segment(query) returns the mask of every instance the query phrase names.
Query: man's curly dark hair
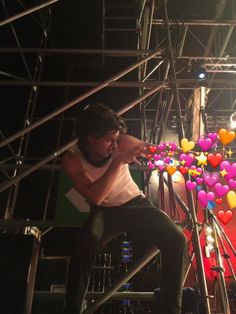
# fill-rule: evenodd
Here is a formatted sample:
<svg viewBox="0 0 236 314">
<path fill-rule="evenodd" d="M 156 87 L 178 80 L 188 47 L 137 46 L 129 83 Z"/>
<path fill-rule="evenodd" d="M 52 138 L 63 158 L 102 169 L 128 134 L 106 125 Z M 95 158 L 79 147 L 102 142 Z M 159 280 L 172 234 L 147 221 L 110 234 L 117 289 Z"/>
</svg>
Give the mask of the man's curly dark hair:
<svg viewBox="0 0 236 314">
<path fill-rule="evenodd" d="M 110 108 L 100 103 L 92 105 L 86 106 L 82 112 L 78 116 L 76 126 L 76 134 L 78 137 L 79 141 L 78 143 L 80 147 L 86 145 L 88 136 L 93 135 L 99 138 L 103 136 L 108 132 L 113 130 L 120 131 L 120 133 L 126 133 L 127 127 L 123 119 L 119 116 Z"/>
</svg>

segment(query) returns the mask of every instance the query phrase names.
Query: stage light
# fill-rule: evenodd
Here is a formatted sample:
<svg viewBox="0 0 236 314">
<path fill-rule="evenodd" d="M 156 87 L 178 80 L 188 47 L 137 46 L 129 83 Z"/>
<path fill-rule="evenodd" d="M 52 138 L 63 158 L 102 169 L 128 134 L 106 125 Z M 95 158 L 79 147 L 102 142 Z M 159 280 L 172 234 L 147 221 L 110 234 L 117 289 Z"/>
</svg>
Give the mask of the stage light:
<svg viewBox="0 0 236 314">
<path fill-rule="evenodd" d="M 196 73 L 197 75 L 197 79 L 200 80 L 205 80 L 206 78 L 206 69 L 204 65 L 200 65 Z"/>
<path fill-rule="evenodd" d="M 202 81 L 206 79 L 207 77 L 206 67 L 204 63 L 200 62 L 192 62 L 191 65 L 191 70 L 195 77 L 198 81 Z"/>
</svg>

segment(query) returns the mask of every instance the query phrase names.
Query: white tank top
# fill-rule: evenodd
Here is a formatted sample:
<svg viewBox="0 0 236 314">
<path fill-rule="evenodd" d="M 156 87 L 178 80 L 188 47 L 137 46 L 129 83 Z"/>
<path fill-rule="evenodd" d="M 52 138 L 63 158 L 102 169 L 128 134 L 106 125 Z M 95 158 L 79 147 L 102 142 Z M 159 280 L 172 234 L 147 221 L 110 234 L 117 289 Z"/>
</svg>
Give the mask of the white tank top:
<svg viewBox="0 0 236 314">
<path fill-rule="evenodd" d="M 101 204 L 100 206 L 110 207 L 111 206 L 117 206 L 121 205 L 138 196 L 144 196 L 143 192 L 139 190 L 139 188 L 132 178 L 130 173 L 128 164 L 125 164 L 120 167 L 120 172 L 117 176 L 116 180 L 112 184 L 112 188 L 109 193 Z M 70 150 L 79 154 L 82 165 L 86 173 L 91 181 L 93 182 L 103 175 L 109 166 L 110 162 L 109 160 L 105 165 L 100 167 L 96 167 L 92 165 L 86 160 L 81 152 L 77 146 L 73 146 Z"/>
</svg>

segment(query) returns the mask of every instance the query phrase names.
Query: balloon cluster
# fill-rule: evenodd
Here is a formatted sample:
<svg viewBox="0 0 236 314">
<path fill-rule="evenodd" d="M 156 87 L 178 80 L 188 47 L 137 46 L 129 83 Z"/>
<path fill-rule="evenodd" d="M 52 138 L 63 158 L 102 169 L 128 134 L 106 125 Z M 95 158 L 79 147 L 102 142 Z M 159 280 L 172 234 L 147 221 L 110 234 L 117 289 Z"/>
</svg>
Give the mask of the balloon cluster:
<svg viewBox="0 0 236 314">
<path fill-rule="evenodd" d="M 181 148 L 174 142 L 161 143 L 156 146 L 150 146 L 147 165 L 150 170 L 156 169 L 161 172 L 166 171 L 169 175 L 173 175 L 177 170 L 184 176 L 186 188 L 190 191 L 196 190 L 198 202 L 204 207 L 212 210 L 218 205 L 219 207 L 217 213 L 218 218 L 226 225 L 231 220 L 233 215 L 232 209 L 236 208 L 236 194 L 234 190 L 236 187 L 236 163 L 231 163 L 226 159 L 231 157 L 233 153 L 230 147 L 227 151 L 225 146 L 229 145 L 236 137 L 236 132 L 224 129 L 220 129 L 217 133 L 210 133 L 199 138 L 197 144 L 184 137 L 181 141 Z M 222 206 L 224 196 L 225 197 L 230 209 L 224 210 Z M 221 151 L 218 151 L 219 145 L 221 143 Z"/>
</svg>

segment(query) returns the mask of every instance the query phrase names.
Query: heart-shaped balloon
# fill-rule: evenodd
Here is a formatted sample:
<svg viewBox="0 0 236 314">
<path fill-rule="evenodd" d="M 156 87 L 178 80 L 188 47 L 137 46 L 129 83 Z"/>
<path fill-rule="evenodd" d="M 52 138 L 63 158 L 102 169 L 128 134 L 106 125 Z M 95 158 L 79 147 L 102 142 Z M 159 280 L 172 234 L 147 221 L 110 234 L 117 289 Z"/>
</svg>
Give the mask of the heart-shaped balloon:
<svg viewBox="0 0 236 314">
<path fill-rule="evenodd" d="M 191 191 L 192 190 L 196 189 L 197 184 L 195 183 L 197 182 L 193 182 L 189 180 L 187 180 L 186 183 L 186 188 Z"/>
<path fill-rule="evenodd" d="M 170 176 L 171 175 L 174 174 L 177 170 L 178 169 L 174 166 L 168 165 L 166 168 L 166 170 Z"/>
<path fill-rule="evenodd" d="M 217 213 L 217 215 L 220 220 L 221 221 L 226 225 L 232 218 L 233 214 L 231 210 L 223 211 L 225 210 L 219 210 Z"/>
<path fill-rule="evenodd" d="M 212 141 L 213 142 L 217 139 L 218 135 L 217 133 L 208 133 L 208 135 L 207 135 Z"/>
<path fill-rule="evenodd" d="M 219 197 L 223 197 L 229 190 L 229 186 L 227 185 L 223 185 L 220 183 L 216 183 L 214 187 L 217 195 Z"/>
<path fill-rule="evenodd" d="M 228 182 L 229 187 L 232 189 L 236 188 L 236 181 L 235 181 L 232 179 L 231 178 Z"/>
<path fill-rule="evenodd" d="M 171 157 L 166 157 L 163 159 L 164 163 L 169 164 L 171 159 L 169 158 Z"/>
<path fill-rule="evenodd" d="M 229 191 L 227 194 L 227 201 L 229 205 L 230 209 L 232 209 L 236 207 L 236 193 L 233 191 Z"/>
<path fill-rule="evenodd" d="M 230 144 L 235 138 L 235 132 L 233 131 L 227 131 L 227 130 L 222 128 L 222 129 L 219 130 L 218 134 L 221 142 L 224 146 Z"/>
<path fill-rule="evenodd" d="M 189 151 L 193 149 L 195 147 L 195 143 L 192 141 L 188 141 L 188 139 L 187 138 L 183 138 L 182 140 L 181 138 L 181 147 L 184 153 Z"/>
<path fill-rule="evenodd" d="M 148 160 L 147 165 L 150 170 L 153 170 L 154 169 L 154 165 L 150 160 L 149 162 Z"/>
<path fill-rule="evenodd" d="M 213 201 L 214 199 L 214 193 L 212 192 L 205 192 L 204 190 L 200 190 L 198 193 L 198 199 L 201 204 L 203 207 L 207 207 L 208 201 Z"/>
<path fill-rule="evenodd" d="M 192 153 L 186 154 L 182 153 L 181 155 L 180 153 L 179 159 L 182 164 L 186 167 L 190 167 L 194 161 L 195 159 L 194 153 L 193 155 Z"/>
<path fill-rule="evenodd" d="M 226 173 L 227 172 L 224 177 L 225 181 L 226 179 L 227 181 L 236 177 L 236 163 L 231 164 L 227 161 L 222 161 L 220 164 L 220 169 L 223 170 L 225 169 Z"/>
<path fill-rule="evenodd" d="M 180 166 L 179 169 L 180 173 L 183 175 L 187 173 L 188 172 L 188 168 L 183 166 Z"/>
<path fill-rule="evenodd" d="M 229 170 L 230 165 L 231 165 L 229 161 L 225 160 L 221 162 L 220 165 L 220 170 L 224 170 L 225 168 L 226 172 L 228 168 Z"/>
<path fill-rule="evenodd" d="M 208 163 L 214 167 L 215 168 L 219 165 L 222 160 L 222 158 L 223 158 L 221 153 L 215 153 L 217 154 L 209 153 L 207 156 Z"/>
<path fill-rule="evenodd" d="M 198 167 L 198 168 L 194 165 L 192 165 L 189 170 L 189 174 L 195 178 L 201 175 L 202 173 L 202 168 Z"/>
<path fill-rule="evenodd" d="M 169 142 L 169 147 L 171 151 L 175 151 L 177 148 L 178 147 L 176 143 L 174 142 Z"/>
<path fill-rule="evenodd" d="M 153 157 L 155 158 L 153 159 L 157 161 L 161 159 L 161 155 L 155 154 L 154 155 Z"/>
<path fill-rule="evenodd" d="M 200 185 L 203 183 L 203 178 L 199 177 L 197 177 L 196 180 L 197 184 Z"/>
<path fill-rule="evenodd" d="M 158 168 L 160 171 L 164 171 L 165 169 L 165 165 L 161 164 L 160 165 L 159 163 Z"/>
<path fill-rule="evenodd" d="M 155 146 L 151 146 L 150 145 L 149 150 L 151 153 L 155 153 L 157 151 L 157 147 Z"/>
<path fill-rule="evenodd" d="M 216 172 L 211 173 L 206 171 L 203 175 L 203 179 L 205 183 L 208 187 L 212 187 L 213 186 L 219 181 L 220 177 L 220 175 Z"/>
<path fill-rule="evenodd" d="M 221 205 L 223 201 L 222 198 L 216 198 L 216 203 L 219 205 Z"/>
<path fill-rule="evenodd" d="M 201 138 L 198 140 L 198 144 L 199 146 L 202 150 L 202 151 L 206 152 L 212 145 L 213 142 L 212 141 L 210 138 Z"/>
<path fill-rule="evenodd" d="M 160 151 L 164 150 L 165 148 L 165 143 L 161 143 L 157 146 Z"/>
</svg>

